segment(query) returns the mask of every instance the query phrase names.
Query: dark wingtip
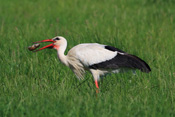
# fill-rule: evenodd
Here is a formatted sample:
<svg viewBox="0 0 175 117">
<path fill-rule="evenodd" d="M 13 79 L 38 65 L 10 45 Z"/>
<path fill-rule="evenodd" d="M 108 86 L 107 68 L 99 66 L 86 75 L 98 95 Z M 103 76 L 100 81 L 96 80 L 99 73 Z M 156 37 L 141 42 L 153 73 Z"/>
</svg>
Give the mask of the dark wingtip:
<svg viewBox="0 0 175 117">
<path fill-rule="evenodd" d="M 147 73 L 151 72 L 151 68 L 149 66 L 145 61 L 144 64 L 145 66 L 140 70 L 143 72 Z"/>
<path fill-rule="evenodd" d="M 143 72 L 147 73 L 151 72 L 151 68 L 150 67 L 145 61 L 134 55 L 130 55 L 132 56 L 141 62 L 139 62 L 140 64 L 140 68 L 139 69 Z"/>
</svg>

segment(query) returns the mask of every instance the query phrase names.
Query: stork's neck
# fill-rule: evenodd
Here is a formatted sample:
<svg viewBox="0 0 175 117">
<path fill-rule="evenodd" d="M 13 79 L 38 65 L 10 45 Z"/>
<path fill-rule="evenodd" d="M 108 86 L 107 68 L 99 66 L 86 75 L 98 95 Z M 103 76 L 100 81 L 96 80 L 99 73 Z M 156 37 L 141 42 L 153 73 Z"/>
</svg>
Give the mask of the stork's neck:
<svg viewBox="0 0 175 117">
<path fill-rule="evenodd" d="M 68 44 L 59 46 L 59 48 L 57 48 L 57 54 L 60 61 L 67 66 L 68 66 L 68 64 L 67 57 L 64 53 L 66 49 L 67 45 Z"/>
</svg>

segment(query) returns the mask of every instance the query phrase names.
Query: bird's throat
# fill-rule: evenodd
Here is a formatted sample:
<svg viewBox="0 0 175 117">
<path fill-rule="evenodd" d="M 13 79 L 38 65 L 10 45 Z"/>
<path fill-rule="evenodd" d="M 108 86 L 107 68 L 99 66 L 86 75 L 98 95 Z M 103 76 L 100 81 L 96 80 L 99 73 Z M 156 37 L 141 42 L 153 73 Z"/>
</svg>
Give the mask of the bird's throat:
<svg viewBox="0 0 175 117">
<path fill-rule="evenodd" d="M 68 66 L 67 56 L 64 55 L 64 51 L 57 50 L 57 55 L 60 61 L 67 66 Z"/>
</svg>

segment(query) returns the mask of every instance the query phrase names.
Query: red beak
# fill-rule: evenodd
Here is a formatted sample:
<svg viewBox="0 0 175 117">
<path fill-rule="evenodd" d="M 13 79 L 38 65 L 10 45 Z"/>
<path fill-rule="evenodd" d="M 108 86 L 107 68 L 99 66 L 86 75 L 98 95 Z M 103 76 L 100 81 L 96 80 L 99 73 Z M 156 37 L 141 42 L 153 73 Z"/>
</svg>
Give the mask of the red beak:
<svg viewBox="0 0 175 117">
<path fill-rule="evenodd" d="M 53 48 L 54 46 L 54 42 L 56 42 L 51 39 L 47 39 L 45 40 L 34 42 L 32 43 L 36 43 L 47 42 L 53 42 L 53 43 L 43 47 L 37 50 L 36 50 L 32 52 L 36 52 L 47 48 Z"/>
</svg>

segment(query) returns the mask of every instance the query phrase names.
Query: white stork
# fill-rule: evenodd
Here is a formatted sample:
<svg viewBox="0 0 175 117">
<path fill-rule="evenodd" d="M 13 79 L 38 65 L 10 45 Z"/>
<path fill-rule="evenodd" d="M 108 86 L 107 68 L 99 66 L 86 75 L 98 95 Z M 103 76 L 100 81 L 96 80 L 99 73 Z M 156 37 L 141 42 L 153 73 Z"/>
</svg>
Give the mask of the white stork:
<svg viewBox="0 0 175 117">
<path fill-rule="evenodd" d="M 98 83 L 100 76 L 101 76 L 107 73 L 116 73 L 120 72 L 121 69 L 125 68 L 134 69 L 138 69 L 142 71 L 147 73 L 151 71 L 151 70 L 148 64 L 144 61 L 138 57 L 127 53 L 114 47 L 109 46 L 96 43 L 88 43 L 80 44 L 74 47 L 69 51 L 67 55 L 64 54 L 65 51 L 67 46 L 67 41 L 64 37 L 58 36 L 52 39 L 48 39 L 40 41 L 33 43 L 48 42 L 54 42 L 49 45 L 43 47 L 39 49 L 34 51 L 35 52 L 47 48 L 52 48 L 57 50 L 57 54 L 60 61 L 67 66 L 70 67 L 77 77 L 78 79 L 82 79 L 85 72 L 85 70 L 87 70 L 91 72 L 93 76 L 97 90 L 99 88 Z"/>
</svg>

